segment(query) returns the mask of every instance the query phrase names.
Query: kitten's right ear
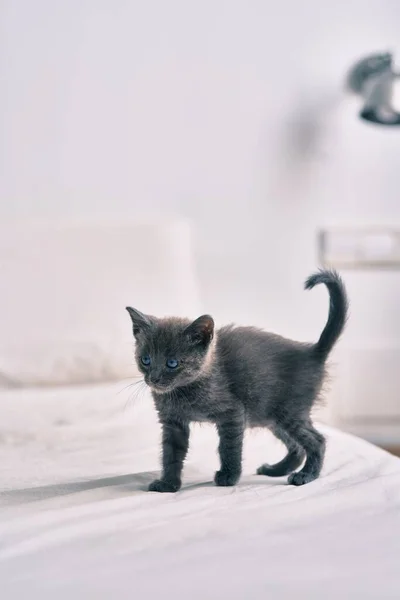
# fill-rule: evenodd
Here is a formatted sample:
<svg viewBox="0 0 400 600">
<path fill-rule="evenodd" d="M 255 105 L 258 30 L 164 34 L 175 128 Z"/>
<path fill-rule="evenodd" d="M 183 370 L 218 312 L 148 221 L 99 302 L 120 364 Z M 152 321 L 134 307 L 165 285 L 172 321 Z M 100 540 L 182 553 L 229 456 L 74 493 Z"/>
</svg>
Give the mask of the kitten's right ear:
<svg viewBox="0 0 400 600">
<path fill-rule="evenodd" d="M 126 307 L 126 311 L 127 310 L 131 318 L 133 325 L 133 332 L 136 337 L 139 333 L 143 330 L 150 328 L 151 322 L 149 318 L 145 315 L 137 310 L 130 307 Z"/>
<path fill-rule="evenodd" d="M 214 335 L 214 321 L 210 315 L 202 315 L 187 327 L 185 331 L 188 336 L 193 343 L 204 344 L 208 344 L 212 339 Z"/>
</svg>

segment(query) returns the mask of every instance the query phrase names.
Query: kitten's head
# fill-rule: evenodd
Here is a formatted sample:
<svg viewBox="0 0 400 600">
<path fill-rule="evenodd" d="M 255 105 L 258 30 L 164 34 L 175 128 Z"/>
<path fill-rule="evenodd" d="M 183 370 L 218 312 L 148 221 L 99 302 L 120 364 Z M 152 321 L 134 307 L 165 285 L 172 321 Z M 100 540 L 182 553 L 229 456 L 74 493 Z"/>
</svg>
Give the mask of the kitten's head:
<svg viewBox="0 0 400 600">
<path fill-rule="evenodd" d="M 135 358 L 139 369 L 143 374 L 146 382 L 156 393 L 165 393 L 194 381 L 207 371 L 210 364 L 214 331 L 214 322 L 211 316 L 205 314 L 192 322 L 176 318 L 170 318 L 160 319 L 143 314 L 131 307 L 127 307 L 133 323 L 133 332 L 136 342 Z"/>
</svg>

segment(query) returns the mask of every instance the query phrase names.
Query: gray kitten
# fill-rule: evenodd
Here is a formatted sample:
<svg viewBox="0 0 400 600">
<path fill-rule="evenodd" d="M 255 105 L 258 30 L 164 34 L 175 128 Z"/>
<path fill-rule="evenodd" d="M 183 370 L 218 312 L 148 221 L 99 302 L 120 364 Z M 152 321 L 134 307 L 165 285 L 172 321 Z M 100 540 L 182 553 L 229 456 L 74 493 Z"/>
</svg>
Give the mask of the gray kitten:
<svg viewBox="0 0 400 600">
<path fill-rule="evenodd" d="M 321 282 L 328 287 L 330 298 L 330 307 L 328 321 L 317 343 L 313 344 L 296 342 L 252 327 L 225 326 L 215 332 L 212 316 L 204 315 L 193 321 L 176 318 L 157 318 L 145 315 L 132 308 L 127 308 L 133 323 L 133 333 L 136 340 L 136 361 L 152 394 L 162 427 L 162 476 L 150 484 L 149 491 L 175 492 L 181 488 L 181 474 L 189 443 L 189 426 L 191 422 L 209 422 L 215 424 L 219 435 L 220 470 L 215 473 L 215 483 L 219 486 L 233 486 L 238 482 L 241 472 L 243 438 L 246 427 L 268 427 L 287 448 L 287 455 L 277 464 L 260 466 L 256 473 L 273 477 L 289 475 L 289 484 L 302 485 L 317 479 L 324 461 L 325 439 L 312 425 L 310 412 L 320 393 L 325 373 L 325 361 L 345 326 L 348 304 L 344 285 L 335 271 L 321 271 L 307 278 L 305 288 L 310 289 Z M 301 471 L 295 472 L 305 460 Z"/>
</svg>

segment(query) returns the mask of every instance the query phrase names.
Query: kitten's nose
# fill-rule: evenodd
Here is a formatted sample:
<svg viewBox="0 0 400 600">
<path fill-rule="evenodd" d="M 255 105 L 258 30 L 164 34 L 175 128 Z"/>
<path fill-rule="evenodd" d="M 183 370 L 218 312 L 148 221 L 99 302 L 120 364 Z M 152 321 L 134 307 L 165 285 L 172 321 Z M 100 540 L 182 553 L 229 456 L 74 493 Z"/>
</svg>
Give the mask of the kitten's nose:
<svg viewBox="0 0 400 600">
<path fill-rule="evenodd" d="M 149 376 L 149 381 L 150 383 L 155 385 L 159 384 L 161 380 L 161 376 L 159 375 L 153 375 L 153 374 Z"/>
</svg>

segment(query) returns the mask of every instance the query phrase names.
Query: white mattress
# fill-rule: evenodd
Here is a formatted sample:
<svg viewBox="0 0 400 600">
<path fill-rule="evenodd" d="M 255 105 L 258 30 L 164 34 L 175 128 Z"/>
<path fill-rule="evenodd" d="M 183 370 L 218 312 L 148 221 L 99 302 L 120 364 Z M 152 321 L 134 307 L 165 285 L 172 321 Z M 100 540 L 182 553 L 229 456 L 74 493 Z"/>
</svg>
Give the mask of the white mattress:
<svg viewBox="0 0 400 600">
<path fill-rule="evenodd" d="M 274 480 L 253 475 L 258 464 L 280 458 L 283 450 L 267 432 L 250 433 L 246 441 L 244 475 L 236 488 L 215 488 L 211 482 L 217 464 L 215 431 L 209 427 L 195 427 L 182 490 L 176 495 L 149 494 L 144 490 L 158 469 L 158 428 L 148 394 L 141 395 L 121 385 L 52 390 L 13 391 L 0 394 L 0 578 L 2 599 L 142 599 L 166 598 L 263 600 L 267 598 L 335 599 L 400 598 L 400 460 L 360 440 L 331 429 L 323 428 L 328 437 L 327 462 L 320 480 L 300 488 L 290 487 L 281 479 Z"/>
</svg>

